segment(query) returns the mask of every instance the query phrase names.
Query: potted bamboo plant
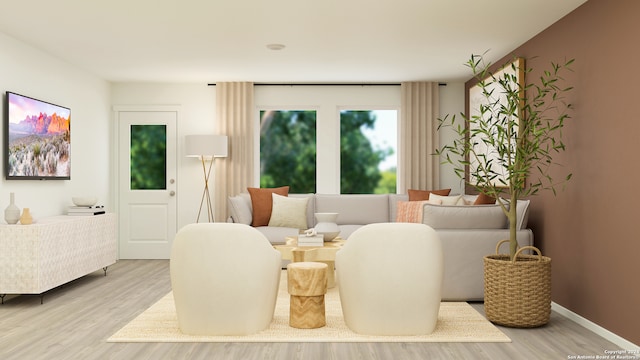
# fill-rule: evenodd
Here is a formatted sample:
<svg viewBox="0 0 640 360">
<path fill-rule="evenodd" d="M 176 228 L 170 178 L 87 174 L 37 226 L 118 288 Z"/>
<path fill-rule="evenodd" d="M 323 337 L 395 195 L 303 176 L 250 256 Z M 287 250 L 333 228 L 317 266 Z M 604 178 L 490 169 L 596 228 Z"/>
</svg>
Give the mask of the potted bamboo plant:
<svg viewBox="0 0 640 360">
<path fill-rule="evenodd" d="M 562 74 L 570 69 L 573 59 L 560 64 L 553 63 L 536 79 L 528 78 L 533 69 L 525 67 L 525 58 L 516 58 L 495 72 L 490 71 L 491 64 L 486 62 L 482 55 L 472 55 L 465 65 L 469 67 L 478 83 L 469 90 L 469 114 L 461 114 L 465 124 L 456 122 L 455 116 L 440 119 L 439 128 L 452 127 L 457 135 L 455 140 L 436 151 L 444 163 L 452 164 L 456 174 L 478 192 L 497 199 L 509 222 L 509 254 L 499 255 L 500 241 L 497 245 L 496 254 L 484 257 L 485 299 L 485 312 L 489 320 L 498 324 L 517 327 L 535 327 L 548 323 L 551 307 L 551 259 L 543 256 L 537 248 L 529 247 L 518 248 L 517 235 L 518 214 L 516 210 L 518 200 L 538 193 L 543 190 L 551 190 L 555 195 L 557 187 L 572 178 L 570 174 L 558 181 L 552 178 L 550 169 L 558 164 L 553 159 L 554 155 L 566 149 L 562 139 L 562 130 L 572 108 L 565 100 L 565 94 L 573 89 L 562 85 Z M 522 250 L 528 250 L 533 254 L 523 254 Z"/>
</svg>

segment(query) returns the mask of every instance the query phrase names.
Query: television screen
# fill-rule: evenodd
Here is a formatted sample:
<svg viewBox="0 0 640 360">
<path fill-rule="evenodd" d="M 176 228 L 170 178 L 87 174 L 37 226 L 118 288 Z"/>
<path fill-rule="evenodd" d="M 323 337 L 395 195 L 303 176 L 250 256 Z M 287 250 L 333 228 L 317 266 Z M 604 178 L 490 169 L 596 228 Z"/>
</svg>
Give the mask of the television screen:
<svg viewBox="0 0 640 360">
<path fill-rule="evenodd" d="M 5 174 L 7 180 L 16 179 L 70 179 L 70 109 L 68 108 L 7 91 L 6 95 L 5 138 Z"/>
</svg>

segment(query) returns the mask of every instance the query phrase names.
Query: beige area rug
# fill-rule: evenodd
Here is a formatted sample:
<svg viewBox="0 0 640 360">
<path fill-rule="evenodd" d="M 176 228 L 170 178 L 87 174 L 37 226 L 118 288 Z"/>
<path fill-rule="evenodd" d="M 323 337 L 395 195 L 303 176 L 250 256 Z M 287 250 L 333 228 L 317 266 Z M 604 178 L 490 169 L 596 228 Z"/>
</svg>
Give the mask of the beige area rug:
<svg viewBox="0 0 640 360">
<path fill-rule="evenodd" d="M 289 326 L 289 294 L 287 293 L 286 272 L 283 271 L 274 317 L 270 327 L 262 332 L 246 336 L 192 336 L 181 333 L 178 326 L 172 293 L 168 294 L 109 338 L 107 342 L 512 342 L 506 335 L 465 302 L 442 302 L 436 328 L 432 334 L 423 336 L 368 336 L 354 333 L 344 323 L 337 287 L 330 289 L 325 297 L 326 326 L 318 329 L 297 329 Z"/>
</svg>

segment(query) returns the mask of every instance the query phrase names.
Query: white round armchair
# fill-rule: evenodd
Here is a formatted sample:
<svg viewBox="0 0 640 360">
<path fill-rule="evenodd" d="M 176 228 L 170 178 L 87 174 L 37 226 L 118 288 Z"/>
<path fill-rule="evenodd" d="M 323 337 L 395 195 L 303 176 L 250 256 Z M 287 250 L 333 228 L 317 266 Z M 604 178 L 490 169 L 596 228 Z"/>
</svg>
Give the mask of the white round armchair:
<svg viewBox="0 0 640 360">
<path fill-rule="evenodd" d="M 436 326 L 441 298 L 441 289 L 443 270 L 443 259 L 440 240 L 435 230 L 425 224 L 405 223 L 382 223 L 366 225 L 353 232 L 342 249 L 337 252 L 335 265 L 342 308 L 346 325 L 356 333 L 372 335 L 420 335 L 432 333 Z"/>
<path fill-rule="evenodd" d="M 271 245 L 265 236 L 255 229 L 247 225 L 228 223 L 201 223 L 187 225 L 178 231 L 173 244 L 170 263 L 171 281 L 179 326 L 183 333 L 195 335 L 244 335 L 254 333 L 270 327 L 274 312 L 281 271 L 281 255 Z"/>
</svg>

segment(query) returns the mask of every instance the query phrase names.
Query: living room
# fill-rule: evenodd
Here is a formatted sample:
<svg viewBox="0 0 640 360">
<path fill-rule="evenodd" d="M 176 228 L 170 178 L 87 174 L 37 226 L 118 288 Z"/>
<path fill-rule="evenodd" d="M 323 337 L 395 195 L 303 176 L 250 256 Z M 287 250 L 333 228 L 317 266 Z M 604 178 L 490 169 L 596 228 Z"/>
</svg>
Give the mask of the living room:
<svg viewBox="0 0 640 360">
<path fill-rule="evenodd" d="M 534 57 L 531 66 L 541 66 L 549 62 L 575 58 L 574 70 L 567 79 L 575 89 L 570 100 L 576 108 L 564 134 L 568 150 L 556 159 L 574 174 L 571 182 L 556 195 L 545 193 L 532 198 L 530 224 L 535 234 L 535 244 L 553 260 L 553 302 L 565 309 L 579 322 L 598 327 L 632 344 L 640 344 L 639 319 L 640 288 L 633 284 L 633 277 L 638 273 L 634 255 L 640 250 L 640 246 L 634 236 L 634 204 L 640 200 L 638 195 L 629 194 L 630 199 L 613 202 L 606 189 L 631 189 L 640 172 L 628 152 L 637 139 L 640 123 L 635 119 L 633 91 L 638 75 L 627 64 L 640 54 L 640 49 L 634 45 L 640 29 L 635 17 L 640 11 L 640 4 L 632 0 L 589 0 L 543 31 L 504 53 L 498 63 L 515 55 Z M 116 211 L 116 163 L 114 107 L 139 106 L 179 106 L 178 151 L 182 154 L 185 135 L 214 133 L 216 112 L 216 87 L 206 85 L 218 79 L 203 79 L 199 82 L 125 82 L 109 80 L 20 40 L 0 26 L 0 70 L 3 92 L 11 91 L 70 107 L 73 114 L 73 163 L 71 181 L 19 181 L 1 180 L 0 208 L 7 206 L 10 193 L 15 193 L 18 206 L 31 208 L 35 219 L 64 213 L 72 196 L 96 196 L 109 211 Z M 202 185 L 201 169 L 198 162 L 179 155 L 176 193 L 179 194 L 177 220 L 178 227 L 195 221 Z M 469 78 L 453 80 L 432 78 L 448 85 L 441 88 L 441 114 L 456 113 L 464 109 L 465 83 Z M 463 190 L 457 179 L 443 170 L 441 181 L 459 192 Z M 97 44 L 87 44 L 87 51 L 101 51 Z M 144 64 L 131 71 L 144 72 Z M 488 49 L 464 49 L 469 53 Z M 467 58 L 460 58 L 460 67 Z"/>
</svg>

